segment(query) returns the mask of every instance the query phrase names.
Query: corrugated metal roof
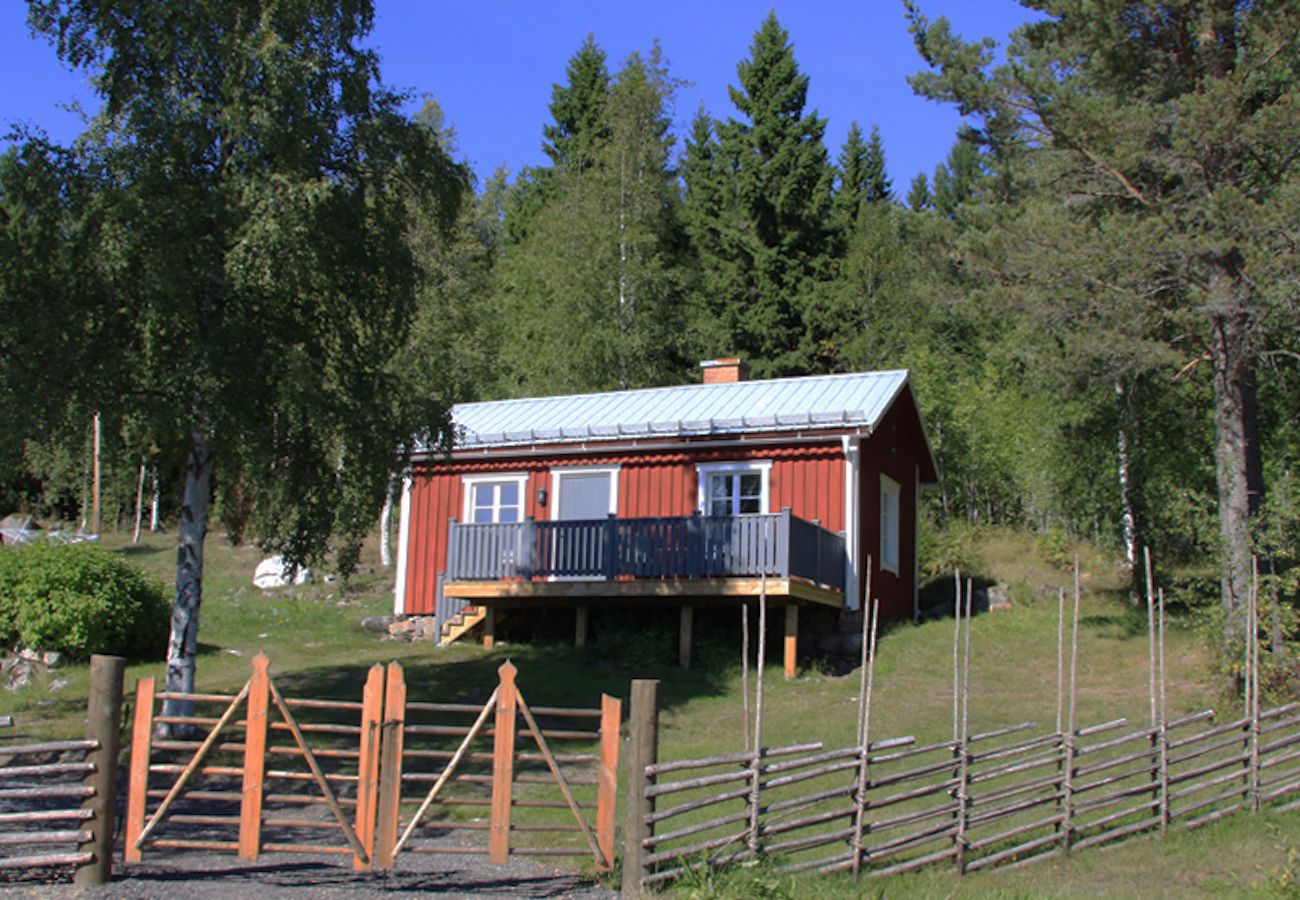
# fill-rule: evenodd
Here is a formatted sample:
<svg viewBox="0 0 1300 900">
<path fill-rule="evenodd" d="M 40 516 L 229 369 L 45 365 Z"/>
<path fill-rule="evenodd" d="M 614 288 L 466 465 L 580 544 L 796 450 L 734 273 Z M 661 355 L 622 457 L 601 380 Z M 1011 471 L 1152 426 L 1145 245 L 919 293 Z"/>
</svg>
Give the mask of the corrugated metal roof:
<svg viewBox="0 0 1300 900">
<path fill-rule="evenodd" d="M 695 384 L 600 393 L 458 404 L 451 412 L 456 431 L 456 450 L 627 438 L 720 435 L 843 427 L 874 428 L 908 381 L 906 369 L 712 384 Z"/>
</svg>

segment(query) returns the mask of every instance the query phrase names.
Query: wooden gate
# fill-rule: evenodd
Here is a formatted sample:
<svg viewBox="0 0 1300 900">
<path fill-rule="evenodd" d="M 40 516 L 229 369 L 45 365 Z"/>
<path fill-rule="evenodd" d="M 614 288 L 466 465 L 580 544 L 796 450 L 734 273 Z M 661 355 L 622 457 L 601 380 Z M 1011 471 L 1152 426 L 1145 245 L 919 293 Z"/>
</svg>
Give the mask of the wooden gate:
<svg viewBox="0 0 1300 900">
<path fill-rule="evenodd" d="M 608 870 L 612 859 L 620 703 L 604 696 L 601 709 L 529 709 L 515 685 L 515 667 L 508 662 L 499 669 L 500 682 L 487 705 L 407 702 L 404 673 L 399 663 L 370 668 L 360 702 L 284 697 L 270 676 L 267 656 L 254 658 L 252 677 L 236 695 L 157 692 L 152 678 L 141 679 L 137 688 L 127 809 L 125 862 L 139 862 L 147 848 L 179 848 L 233 852 L 251 861 L 268 852 L 350 854 L 355 868 L 393 868 L 399 852 L 482 852 L 501 863 L 511 854 L 590 855 L 599 870 Z M 529 766 L 540 760 L 564 803 L 512 796 L 517 782 L 529 793 L 541 787 Z M 424 838 L 465 828 L 491 831 L 488 847 L 429 842 Z M 572 818 L 561 826 L 535 821 L 511 823 L 514 808 L 546 809 L 561 806 Z M 548 839 L 544 847 L 522 839 L 512 852 L 511 833 L 550 838 L 565 830 L 582 834 L 585 848 Z M 538 718 L 598 720 L 598 728 L 564 730 L 540 727 Z M 598 741 L 599 754 L 554 753 L 551 742 Z M 168 700 L 194 706 L 188 715 L 166 715 L 157 708 Z M 538 751 L 518 752 L 519 716 Z M 405 797 L 402 788 L 431 782 L 434 787 L 420 798 Z M 595 802 L 584 804 L 573 790 L 589 784 L 595 788 Z M 402 825 L 403 802 L 420 801 L 419 809 Z M 490 824 L 473 817 L 477 805 L 491 808 Z M 476 715 L 472 726 L 447 724 L 444 719 Z M 492 738 L 489 754 L 473 750 L 474 741 Z M 491 769 L 486 775 L 473 771 L 487 757 Z M 155 737 L 159 725 L 172 729 L 172 737 Z M 595 809 L 594 828 L 584 814 Z M 594 775 L 574 770 L 588 764 Z M 428 764 L 445 760 L 439 772 Z"/>
<path fill-rule="evenodd" d="M 504 863 L 510 855 L 591 857 L 600 872 L 612 868 L 621 702 L 605 694 L 600 709 L 529 707 L 516 683 L 516 668 L 509 661 L 498 668 L 499 685 L 484 705 L 407 702 L 401 666 L 389 666 L 375 865 L 391 869 L 401 853 L 485 853 L 493 862 Z M 486 834 L 486 840 L 436 840 L 457 833 Z M 404 818 L 402 810 L 416 804 L 415 812 Z M 595 752 L 582 746 L 595 744 Z"/>
</svg>

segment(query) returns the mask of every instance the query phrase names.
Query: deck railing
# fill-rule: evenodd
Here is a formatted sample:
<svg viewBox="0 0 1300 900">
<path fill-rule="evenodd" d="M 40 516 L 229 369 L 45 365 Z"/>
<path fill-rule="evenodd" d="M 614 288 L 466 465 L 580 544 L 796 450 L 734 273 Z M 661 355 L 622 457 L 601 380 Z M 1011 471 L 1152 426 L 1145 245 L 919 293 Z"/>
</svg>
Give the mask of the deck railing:
<svg viewBox="0 0 1300 900">
<path fill-rule="evenodd" d="M 845 575 L 845 537 L 785 512 L 717 518 L 701 516 L 548 521 L 494 524 L 462 524 L 451 520 L 446 581 L 545 579 L 621 580 L 630 579 L 692 579 L 722 577 L 801 577 L 818 584 L 843 590 Z"/>
</svg>

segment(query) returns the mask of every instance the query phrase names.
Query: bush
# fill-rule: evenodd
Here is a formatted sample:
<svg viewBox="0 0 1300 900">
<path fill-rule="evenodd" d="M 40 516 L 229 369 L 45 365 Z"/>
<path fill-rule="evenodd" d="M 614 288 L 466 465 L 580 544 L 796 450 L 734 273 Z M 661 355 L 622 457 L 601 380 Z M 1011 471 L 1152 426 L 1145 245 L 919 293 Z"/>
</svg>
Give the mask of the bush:
<svg viewBox="0 0 1300 900">
<path fill-rule="evenodd" d="M 168 637 L 170 606 L 161 583 L 132 567 L 120 557 L 91 544 L 59 545 L 36 543 L 20 547 L 0 549 L 0 636 L 8 647 L 17 642 L 29 648 L 60 651 L 73 659 L 84 659 L 94 652 L 136 658 L 160 658 Z"/>
</svg>

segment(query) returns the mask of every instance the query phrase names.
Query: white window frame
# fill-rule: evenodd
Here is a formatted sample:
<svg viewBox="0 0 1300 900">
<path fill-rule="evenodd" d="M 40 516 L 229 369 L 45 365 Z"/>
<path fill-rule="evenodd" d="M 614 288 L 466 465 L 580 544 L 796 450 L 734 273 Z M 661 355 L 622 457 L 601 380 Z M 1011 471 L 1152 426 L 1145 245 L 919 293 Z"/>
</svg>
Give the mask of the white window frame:
<svg viewBox="0 0 1300 900">
<path fill-rule="evenodd" d="M 558 521 L 563 480 L 563 476 L 573 474 L 607 474 L 610 479 L 610 503 L 609 514 L 616 515 L 618 510 L 619 490 L 619 475 L 621 467 L 616 464 L 606 466 L 574 466 L 554 467 L 550 469 L 550 495 L 547 501 L 550 511 L 550 520 Z"/>
<path fill-rule="evenodd" d="M 883 473 L 880 476 L 880 569 L 898 575 L 900 570 L 901 508 L 901 484 Z M 892 521 L 889 515 L 892 506 Z"/>
<path fill-rule="evenodd" d="M 761 475 L 760 514 L 770 513 L 770 471 L 772 467 L 772 460 L 743 460 L 737 461 L 696 464 L 697 474 L 697 509 L 701 515 L 706 515 L 709 508 L 709 486 L 711 476 L 723 474 L 746 474 L 757 473 Z"/>
<path fill-rule="evenodd" d="M 528 507 L 526 493 L 528 477 L 527 473 L 484 473 L 482 474 L 462 475 L 463 492 L 462 517 L 462 524 L 473 524 L 473 501 L 474 487 L 479 484 L 490 482 L 504 482 L 513 481 L 517 483 L 519 500 L 519 523 L 525 520 Z"/>
</svg>

